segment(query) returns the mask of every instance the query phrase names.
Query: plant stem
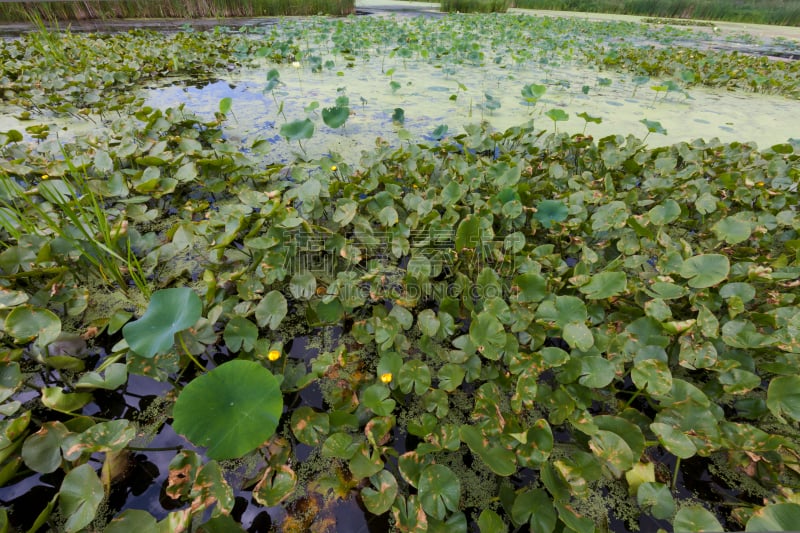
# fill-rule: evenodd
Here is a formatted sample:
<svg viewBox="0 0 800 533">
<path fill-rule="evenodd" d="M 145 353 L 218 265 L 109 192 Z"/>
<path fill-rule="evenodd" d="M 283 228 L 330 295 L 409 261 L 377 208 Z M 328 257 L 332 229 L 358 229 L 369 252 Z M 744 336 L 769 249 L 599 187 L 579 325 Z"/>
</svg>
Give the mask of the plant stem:
<svg viewBox="0 0 800 533">
<path fill-rule="evenodd" d="M 195 365 L 204 372 L 207 372 L 207 370 L 193 355 L 189 350 L 183 338 L 182 332 L 179 332 L 177 336 L 178 336 L 179 342 L 181 346 L 186 354 Z"/>
</svg>

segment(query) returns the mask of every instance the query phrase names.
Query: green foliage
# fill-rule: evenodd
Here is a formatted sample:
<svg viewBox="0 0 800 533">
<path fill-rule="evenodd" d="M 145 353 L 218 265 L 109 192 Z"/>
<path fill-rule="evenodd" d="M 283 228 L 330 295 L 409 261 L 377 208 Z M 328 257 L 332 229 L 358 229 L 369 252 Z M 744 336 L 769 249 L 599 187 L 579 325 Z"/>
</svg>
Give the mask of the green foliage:
<svg viewBox="0 0 800 533">
<path fill-rule="evenodd" d="M 271 372 L 258 363 L 250 361 L 235 360 L 224 364 L 190 382 L 180 394 L 173 410 L 175 431 L 184 435 L 193 443 L 207 448 L 206 454 L 212 458 L 219 459 L 240 457 L 259 446 L 275 432 L 283 407 L 283 401 L 278 382 Z"/>
</svg>

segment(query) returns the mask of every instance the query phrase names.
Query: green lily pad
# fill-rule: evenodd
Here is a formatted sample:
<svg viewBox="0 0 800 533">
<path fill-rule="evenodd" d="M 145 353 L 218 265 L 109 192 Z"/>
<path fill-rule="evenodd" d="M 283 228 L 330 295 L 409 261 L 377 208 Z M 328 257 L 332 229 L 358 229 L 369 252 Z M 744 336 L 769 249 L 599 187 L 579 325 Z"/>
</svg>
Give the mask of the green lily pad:
<svg viewBox="0 0 800 533">
<path fill-rule="evenodd" d="M 6 317 L 4 327 L 5 331 L 14 338 L 15 342 L 22 343 L 29 342 L 35 339 L 38 346 L 43 347 L 55 341 L 61 332 L 61 322 L 57 315 L 46 309 L 37 308 L 29 305 L 24 305 L 13 309 Z"/>
<path fill-rule="evenodd" d="M 729 244 L 737 244 L 746 241 L 750 237 L 752 229 L 749 222 L 737 217 L 727 217 L 720 220 L 711 228 L 714 232 L 718 239 L 723 240 Z"/>
<path fill-rule="evenodd" d="M 706 288 L 717 284 L 727 278 L 730 270 L 730 262 L 726 256 L 718 254 L 702 254 L 690 258 L 685 261 L 681 267 L 679 272 L 682 277 L 689 279 L 688 285 L 693 288 Z"/>
<path fill-rule="evenodd" d="M 605 299 L 619 294 L 625 291 L 627 287 L 627 278 L 625 272 L 603 272 L 593 276 L 588 284 L 581 286 L 579 290 L 589 299 Z"/>
<path fill-rule="evenodd" d="M 480 429 L 474 426 L 465 425 L 460 428 L 461 439 L 469 446 L 470 450 L 481 458 L 492 471 L 501 476 L 509 476 L 515 472 L 517 467 L 516 462 L 516 456 L 514 452 L 504 447 L 492 444 L 482 433 Z"/>
<path fill-rule="evenodd" d="M 499 515 L 490 509 L 484 509 L 478 517 L 478 526 L 480 530 L 480 533 L 504 533 L 508 531 L 507 526 Z"/>
<path fill-rule="evenodd" d="M 383 470 L 377 474 L 370 477 L 370 481 L 375 488 L 369 486 L 362 489 L 361 494 L 364 505 L 368 511 L 376 515 L 381 515 L 390 509 L 398 493 L 398 485 L 396 480 L 392 474 L 386 470 Z"/>
<path fill-rule="evenodd" d="M 131 349 L 137 354 L 143 357 L 148 358 L 167 353 L 173 347 L 175 334 L 192 327 L 200 317 L 202 312 L 202 303 L 199 297 L 192 289 L 185 287 L 158 290 L 152 294 L 151 300 L 145 313 L 140 319 L 125 325 L 122 330 L 123 336 Z"/>
<path fill-rule="evenodd" d="M 782 420 L 784 414 L 796 421 L 800 421 L 800 376 L 780 376 L 772 379 L 769 385 L 767 393 L 767 406 L 772 413 L 778 418 Z"/>
<path fill-rule="evenodd" d="M 283 410 L 283 400 L 278 381 L 271 372 L 255 361 L 233 360 L 222 365 L 190 382 L 179 395 L 173 410 L 175 431 L 185 436 L 196 445 L 208 447 L 207 454 L 211 459 L 226 459 L 240 457 L 256 448 L 273 435 Z"/>
<path fill-rule="evenodd" d="M 542 200 L 536 207 L 536 211 L 533 216 L 533 218 L 540 222 L 542 226 L 549 229 L 556 223 L 565 221 L 569 213 L 568 207 L 563 202 L 556 200 Z"/>
<path fill-rule="evenodd" d="M 38 432 L 26 438 L 22 448 L 22 457 L 26 465 L 31 469 L 40 473 L 53 473 L 61 466 L 62 460 L 61 444 L 70 431 L 60 422 L 44 422 Z"/>
<path fill-rule="evenodd" d="M 651 482 L 646 482 L 639 485 L 637 492 L 637 500 L 639 505 L 644 509 L 648 509 L 651 515 L 658 519 L 667 519 L 674 513 L 675 505 L 670 489 L 665 485 L 661 483 Z"/>
<path fill-rule="evenodd" d="M 745 531 L 749 532 L 772 531 L 796 531 L 800 522 L 800 505 L 793 503 L 780 503 L 768 505 L 756 511 L 748 521 L 746 525 Z"/>
<path fill-rule="evenodd" d="M 692 505 L 680 509 L 673 520 L 674 533 L 716 532 L 722 532 L 724 529 L 714 515 L 704 508 L 698 505 Z"/>
<path fill-rule="evenodd" d="M 280 465 L 274 468 L 272 467 L 267 468 L 263 476 L 256 485 L 253 490 L 253 498 L 261 505 L 267 507 L 276 506 L 291 495 L 297 483 L 297 474 L 287 465 Z"/>
<path fill-rule="evenodd" d="M 255 312 L 256 321 L 259 327 L 264 327 L 268 326 L 273 331 L 277 329 L 282 321 L 288 313 L 288 308 L 286 299 L 280 291 L 272 290 L 264 296 L 256 307 Z"/>
<path fill-rule="evenodd" d="M 461 488 L 459 479 L 448 467 L 435 463 L 424 468 L 419 477 L 418 492 L 421 504 L 427 514 L 439 520 L 444 520 L 448 510 L 454 512 L 458 510 Z"/>
<path fill-rule="evenodd" d="M 68 533 L 77 532 L 89 525 L 94 519 L 98 508 L 104 497 L 104 491 L 103 486 L 94 469 L 88 464 L 84 464 L 73 469 L 66 475 L 62 483 L 59 495 L 59 507 L 61 514 L 66 520 L 64 524 L 64 531 Z"/>
</svg>

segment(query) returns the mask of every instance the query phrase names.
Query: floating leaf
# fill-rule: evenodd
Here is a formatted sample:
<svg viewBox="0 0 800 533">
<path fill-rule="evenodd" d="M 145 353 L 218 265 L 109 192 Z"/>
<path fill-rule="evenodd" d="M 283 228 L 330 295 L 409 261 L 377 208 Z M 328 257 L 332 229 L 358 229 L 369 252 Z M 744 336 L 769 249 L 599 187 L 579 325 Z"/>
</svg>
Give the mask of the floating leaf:
<svg viewBox="0 0 800 533">
<path fill-rule="evenodd" d="M 556 223 L 562 222 L 567 219 L 569 212 L 568 208 L 563 202 L 556 200 L 542 200 L 536 207 L 536 211 L 533 216 L 533 218 L 540 222 L 544 227 L 549 229 Z"/>
<path fill-rule="evenodd" d="M 603 272 L 593 276 L 588 284 L 581 286 L 579 290 L 589 299 L 605 299 L 619 294 L 625 291 L 627 287 L 627 278 L 624 272 Z"/>
<path fill-rule="evenodd" d="M 750 532 L 773 531 L 796 531 L 800 521 L 800 505 L 793 503 L 779 503 L 765 506 L 755 511 L 746 524 L 745 531 Z"/>
<path fill-rule="evenodd" d="M 698 505 L 692 505 L 681 508 L 676 515 L 673 521 L 674 533 L 716 532 L 722 532 L 724 529 L 714 515 L 704 508 Z"/>
<path fill-rule="evenodd" d="M 370 480 L 375 489 L 369 486 L 362 489 L 361 494 L 362 500 L 368 511 L 376 515 L 381 515 L 390 509 L 398 493 L 398 488 L 397 481 L 391 473 L 385 470 L 381 470 L 378 474 L 371 476 Z"/>
<path fill-rule="evenodd" d="M 769 385 L 767 393 L 767 406 L 772 413 L 778 418 L 782 420 L 784 414 L 796 421 L 800 421 L 800 376 L 792 375 L 794 376 L 779 376 L 772 379 Z"/>
<path fill-rule="evenodd" d="M 272 507 L 278 505 L 292 494 L 297 483 L 297 474 L 287 465 L 280 465 L 276 467 L 268 467 L 265 471 L 262 477 L 253 489 L 253 498 L 261 505 L 267 507 Z"/>
<path fill-rule="evenodd" d="M 689 279 L 688 286 L 695 288 L 706 288 L 717 284 L 727 278 L 730 270 L 730 262 L 726 256 L 718 254 L 702 254 L 686 259 L 680 269 L 680 275 L 685 278 Z"/>
<path fill-rule="evenodd" d="M 124 326 L 122 330 L 123 336 L 132 350 L 142 357 L 149 358 L 166 353 L 173 347 L 175 334 L 192 327 L 200 317 L 202 312 L 202 303 L 198 295 L 191 289 L 187 287 L 181 287 L 160 290 L 153 293 L 145 314 L 139 319 Z"/>
<path fill-rule="evenodd" d="M 69 471 L 62 482 L 59 499 L 59 507 L 61 514 L 66 520 L 63 527 L 67 533 L 77 532 L 89 525 L 94 519 L 98 508 L 104 497 L 104 491 L 102 483 L 93 468 L 88 464 L 84 464 Z"/>
<path fill-rule="evenodd" d="M 175 431 L 185 436 L 196 445 L 208 447 L 207 454 L 212 459 L 226 459 L 240 457 L 261 445 L 274 433 L 283 409 L 283 400 L 278 381 L 271 372 L 255 361 L 234 360 L 223 364 L 211 371 L 191 381 L 180 394 L 173 409 Z"/>
<path fill-rule="evenodd" d="M 43 347 L 56 340 L 61 332 L 61 322 L 57 315 L 48 310 L 26 305 L 14 308 L 6 317 L 4 327 L 6 332 L 14 338 L 15 342 L 22 343 L 29 342 L 35 339 L 38 346 Z"/>
<path fill-rule="evenodd" d="M 667 519 L 674 513 L 675 505 L 670 489 L 662 483 L 646 482 L 639 485 L 637 492 L 637 500 L 639 505 L 644 509 L 648 510 L 656 519 Z"/>
<path fill-rule="evenodd" d="M 288 308 L 286 299 L 280 291 L 273 290 L 264 296 L 256 307 L 255 312 L 256 321 L 259 327 L 264 327 L 268 326 L 272 331 L 277 330 L 281 323 L 288 313 Z"/>
<path fill-rule="evenodd" d="M 455 512 L 458 508 L 461 490 L 460 481 L 448 467 L 438 464 L 426 466 L 421 472 L 418 487 L 418 492 L 421 504 L 427 514 L 439 520 L 444 520 L 448 510 Z"/>
</svg>

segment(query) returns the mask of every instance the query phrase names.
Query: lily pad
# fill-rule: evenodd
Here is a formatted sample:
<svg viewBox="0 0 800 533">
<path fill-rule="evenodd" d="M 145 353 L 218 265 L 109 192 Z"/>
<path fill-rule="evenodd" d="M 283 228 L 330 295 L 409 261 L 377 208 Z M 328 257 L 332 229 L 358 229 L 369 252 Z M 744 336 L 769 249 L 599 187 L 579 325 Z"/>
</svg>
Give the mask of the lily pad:
<svg viewBox="0 0 800 533">
<path fill-rule="evenodd" d="M 745 530 L 749 532 L 772 531 L 796 531 L 800 521 L 800 505 L 793 503 L 780 503 L 765 506 L 754 513 L 752 517 L 747 522 Z"/>
<path fill-rule="evenodd" d="M 202 308 L 202 303 L 199 297 L 192 289 L 184 287 L 159 290 L 153 293 L 151 300 L 145 313 L 140 319 L 125 325 L 122 330 L 123 336 L 132 350 L 142 357 L 149 358 L 166 353 L 173 347 L 175 334 L 192 327 L 201 316 Z"/>
<path fill-rule="evenodd" d="M 255 361 L 233 360 L 222 365 L 190 382 L 179 395 L 173 410 L 175 431 L 185 436 L 196 445 L 208 447 L 207 454 L 211 459 L 227 459 L 240 457 L 256 448 L 273 435 L 283 410 L 283 400 L 278 381 L 271 372 Z"/>
<path fill-rule="evenodd" d="M 726 256 L 718 254 L 702 254 L 690 258 L 685 261 L 681 267 L 679 272 L 682 277 L 689 279 L 688 285 L 693 288 L 706 288 L 717 284 L 726 279 L 730 270 L 730 262 Z"/>
<path fill-rule="evenodd" d="M 71 533 L 79 531 L 89 525 L 94 519 L 98 508 L 104 497 L 104 490 L 101 482 L 93 468 L 88 464 L 84 464 L 70 471 L 63 480 L 60 491 L 59 506 L 61 514 L 66 520 L 64 524 L 64 531 Z"/>
<path fill-rule="evenodd" d="M 421 471 L 418 487 L 418 492 L 422 507 L 428 515 L 440 520 L 445 519 L 448 510 L 457 511 L 460 498 L 461 486 L 458 477 L 446 466 L 438 464 L 428 466 Z"/>
<path fill-rule="evenodd" d="M 61 332 L 61 322 L 57 315 L 46 309 L 37 308 L 29 305 L 24 305 L 13 309 L 6 317 L 4 327 L 6 332 L 12 336 L 16 342 L 21 343 L 29 342 L 35 339 L 38 346 L 44 347 L 56 340 Z"/>
</svg>

